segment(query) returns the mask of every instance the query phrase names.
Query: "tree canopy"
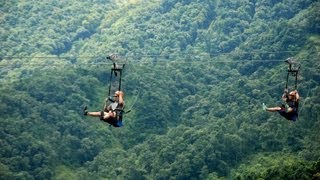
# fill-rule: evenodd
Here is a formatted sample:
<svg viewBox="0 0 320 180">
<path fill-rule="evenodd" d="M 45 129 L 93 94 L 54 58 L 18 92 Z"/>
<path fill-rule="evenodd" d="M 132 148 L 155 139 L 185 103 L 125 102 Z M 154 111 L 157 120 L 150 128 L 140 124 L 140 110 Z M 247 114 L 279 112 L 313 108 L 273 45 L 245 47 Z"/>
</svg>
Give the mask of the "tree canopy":
<svg viewBox="0 0 320 180">
<path fill-rule="evenodd" d="M 153 0 L 149 1 L 139 0 L 45 1 L 41 2 L 19 1 L 2 1 L 0 8 L 1 13 L 0 85 L 0 179 L 234 179 L 320 179 L 320 100 L 320 73 L 319 69 L 320 35 L 320 3 L 313 0 L 277 1 L 255 0 L 194 0 Z M 100 111 L 106 98 L 111 64 L 106 58 L 110 53 L 117 53 L 126 64 L 122 83 L 127 107 L 133 110 L 124 116 L 124 127 L 114 129 L 98 119 L 83 116 L 82 108 L 86 103 L 90 110 Z M 298 122 L 289 122 L 279 115 L 262 111 L 261 103 L 276 107 L 285 86 L 287 66 L 283 61 L 291 56 L 302 65 L 298 78 L 298 90 L 301 96 Z"/>
</svg>

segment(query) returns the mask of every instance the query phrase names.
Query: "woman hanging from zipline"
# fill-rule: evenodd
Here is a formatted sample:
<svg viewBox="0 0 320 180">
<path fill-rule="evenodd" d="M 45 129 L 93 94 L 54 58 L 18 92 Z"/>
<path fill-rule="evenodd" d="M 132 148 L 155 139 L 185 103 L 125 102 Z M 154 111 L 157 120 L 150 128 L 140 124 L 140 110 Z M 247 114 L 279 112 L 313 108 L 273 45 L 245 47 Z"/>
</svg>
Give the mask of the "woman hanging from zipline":
<svg viewBox="0 0 320 180">
<path fill-rule="evenodd" d="M 296 121 L 298 118 L 298 113 L 299 101 L 300 97 L 298 92 L 297 90 L 291 91 L 289 94 L 287 89 L 285 89 L 284 94 L 283 93 L 281 100 L 282 98 L 283 104 L 280 106 L 274 107 L 270 107 L 268 108 L 263 102 L 263 110 L 265 110 L 271 112 L 279 112 L 280 115 L 284 117 L 288 120 Z"/>
<path fill-rule="evenodd" d="M 100 111 L 94 112 L 88 112 L 86 106 L 84 110 L 84 115 L 89 116 L 95 117 L 99 117 L 102 121 L 106 122 L 115 127 L 119 127 L 123 126 L 122 121 L 123 112 L 124 106 L 124 93 L 121 91 L 116 91 L 113 97 L 114 99 L 112 103 L 108 105 L 107 102 L 108 102 L 108 98 L 107 98 L 105 103 L 106 103 L 103 110 L 99 112 Z"/>
<path fill-rule="evenodd" d="M 271 112 L 279 112 L 280 115 L 284 117 L 288 120 L 296 121 L 298 118 L 298 113 L 299 101 L 300 97 L 298 92 L 297 89 L 297 81 L 298 73 L 300 69 L 300 65 L 291 58 L 289 58 L 284 62 L 288 63 L 289 67 L 287 71 L 286 87 L 285 88 L 284 93 L 281 98 L 282 100 L 282 104 L 281 106 L 273 107 L 268 108 L 263 102 L 263 110 Z M 295 90 L 289 93 L 288 89 L 288 85 L 289 79 L 290 74 L 294 76 L 295 78 Z"/>
<path fill-rule="evenodd" d="M 106 122 L 115 127 L 119 127 L 123 126 L 122 119 L 124 112 L 125 103 L 124 102 L 124 94 L 122 90 L 121 92 L 121 87 L 122 71 L 124 67 L 124 64 L 120 65 L 117 64 L 118 57 L 116 54 L 112 54 L 107 57 L 107 58 L 113 62 L 113 66 L 111 70 L 110 79 L 109 85 L 108 98 L 106 98 L 104 107 L 102 111 L 88 112 L 87 110 L 87 106 L 84 107 L 83 112 L 85 116 L 89 116 L 98 117 L 103 121 Z M 111 94 L 113 75 L 117 77 L 118 75 L 118 89 L 114 94 L 112 98 Z M 111 101 L 110 105 L 108 102 Z"/>
</svg>

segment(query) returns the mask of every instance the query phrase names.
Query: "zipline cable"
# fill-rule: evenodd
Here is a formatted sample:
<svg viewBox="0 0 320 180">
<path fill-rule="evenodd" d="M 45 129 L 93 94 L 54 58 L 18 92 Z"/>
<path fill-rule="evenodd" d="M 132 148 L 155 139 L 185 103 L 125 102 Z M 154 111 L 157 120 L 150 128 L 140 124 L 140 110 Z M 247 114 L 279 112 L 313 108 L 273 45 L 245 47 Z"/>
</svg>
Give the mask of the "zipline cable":
<svg viewBox="0 0 320 180">
<path fill-rule="evenodd" d="M 138 60 L 134 61 L 130 60 L 124 62 L 127 64 L 148 64 L 152 63 L 153 64 L 159 63 L 180 64 L 200 64 L 204 63 L 208 64 L 217 63 L 248 63 L 246 62 L 255 63 L 260 63 L 258 62 L 264 63 L 279 62 L 283 62 L 283 60 L 277 59 L 267 59 L 253 60 L 249 59 L 237 60 L 210 60 L 211 59 L 204 61 L 186 61 L 176 60 L 172 61 L 168 60 L 161 60 L 153 61 L 147 60 L 149 61 L 143 60 Z M 6 62 L 2 64 L 0 64 L 0 66 L 11 66 L 9 65 L 16 66 L 21 66 L 19 65 L 26 66 L 86 66 L 91 65 L 95 66 L 106 65 L 112 65 L 112 63 L 106 62 L 98 62 L 78 63 L 56 63 L 50 62 L 50 64 L 47 63 L 49 62 L 42 62 L 38 63 L 28 62 L 22 63 L 24 62 Z M 316 58 L 310 58 L 306 59 L 299 59 L 299 61 L 313 61 L 318 59 Z"/>
<path fill-rule="evenodd" d="M 253 54 L 273 54 L 292 53 L 296 53 L 301 51 L 274 51 L 249 51 L 251 52 L 246 51 L 226 52 L 208 53 L 198 50 L 197 51 L 191 52 L 181 52 L 168 54 L 164 54 L 160 53 L 156 54 L 144 53 L 143 51 L 138 53 L 134 53 L 130 52 L 124 55 L 122 54 L 118 54 L 119 56 L 124 57 L 165 57 L 170 56 L 187 55 L 208 56 L 230 55 L 234 55 Z M 71 58 L 86 59 L 97 58 L 101 58 L 101 56 L 83 56 L 79 55 L 81 56 L 4 56 L 0 57 L 0 59 L 22 59 L 26 58 L 41 59 L 47 59 L 52 58 L 56 59 Z"/>
</svg>

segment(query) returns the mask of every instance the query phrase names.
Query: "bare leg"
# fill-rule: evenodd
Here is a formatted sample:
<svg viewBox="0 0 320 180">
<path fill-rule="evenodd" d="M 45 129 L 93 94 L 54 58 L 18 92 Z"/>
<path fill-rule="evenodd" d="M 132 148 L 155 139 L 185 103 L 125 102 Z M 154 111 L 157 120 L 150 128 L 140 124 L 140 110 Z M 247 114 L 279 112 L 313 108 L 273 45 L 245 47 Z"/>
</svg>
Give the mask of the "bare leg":
<svg viewBox="0 0 320 180">
<path fill-rule="evenodd" d="M 263 110 L 271 112 L 276 112 L 282 109 L 280 108 L 282 107 L 274 107 L 268 108 L 264 103 L 262 104 Z"/>
<path fill-rule="evenodd" d="M 115 113 L 110 111 L 111 112 L 103 112 L 103 119 L 100 120 L 106 121 L 110 118 L 111 118 L 115 117 Z M 101 115 L 101 112 L 87 112 L 87 115 L 90 116 L 95 117 L 99 117 L 100 119 Z"/>
<path fill-rule="evenodd" d="M 95 117 L 100 117 L 101 113 L 102 112 L 88 112 L 87 115 Z"/>
<path fill-rule="evenodd" d="M 101 112 L 88 112 L 87 115 L 95 117 L 100 117 L 101 116 Z M 109 119 L 107 118 L 114 117 L 115 116 L 113 112 L 109 112 L 108 114 L 108 112 L 104 112 L 104 119 Z"/>
<path fill-rule="evenodd" d="M 273 107 L 271 108 L 266 108 L 266 111 L 273 112 L 275 112 L 281 110 L 281 107 Z"/>
</svg>

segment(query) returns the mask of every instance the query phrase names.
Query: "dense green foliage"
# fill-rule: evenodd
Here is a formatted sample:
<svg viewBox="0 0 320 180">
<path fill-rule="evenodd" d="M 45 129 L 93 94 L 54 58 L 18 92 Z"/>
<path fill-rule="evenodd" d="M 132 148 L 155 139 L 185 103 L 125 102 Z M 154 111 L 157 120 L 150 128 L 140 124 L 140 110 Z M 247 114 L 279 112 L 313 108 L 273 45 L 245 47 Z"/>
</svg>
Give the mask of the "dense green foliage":
<svg viewBox="0 0 320 180">
<path fill-rule="evenodd" d="M 215 179 L 315 179 L 320 178 L 320 70 L 320 3 L 313 0 L 278 1 L 256 0 L 150 0 L 119 0 L 63 1 L 52 0 L 40 2 L 28 1 L 4 1 L 0 3 L 0 35 L 1 39 L 0 60 L 0 146 L 0 179 Z M 127 107 L 133 107 L 132 112 L 125 115 L 124 128 L 112 128 L 97 119 L 82 116 L 81 107 L 87 103 L 90 109 L 99 111 L 102 107 L 107 90 L 110 63 L 106 63 L 106 55 L 115 52 L 121 54 L 126 62 L 123 85 Z M 298 89 L 301 96 L 299 121 L 295 122 L 287 121 L 276 113 L 268 113 L 261 110 L 262 101 L 271 106 L 276 105 L 283 91 L 286 75 L 286 64 L 280 61 L 292 56 L 302 65 Z"/>
</svg>

